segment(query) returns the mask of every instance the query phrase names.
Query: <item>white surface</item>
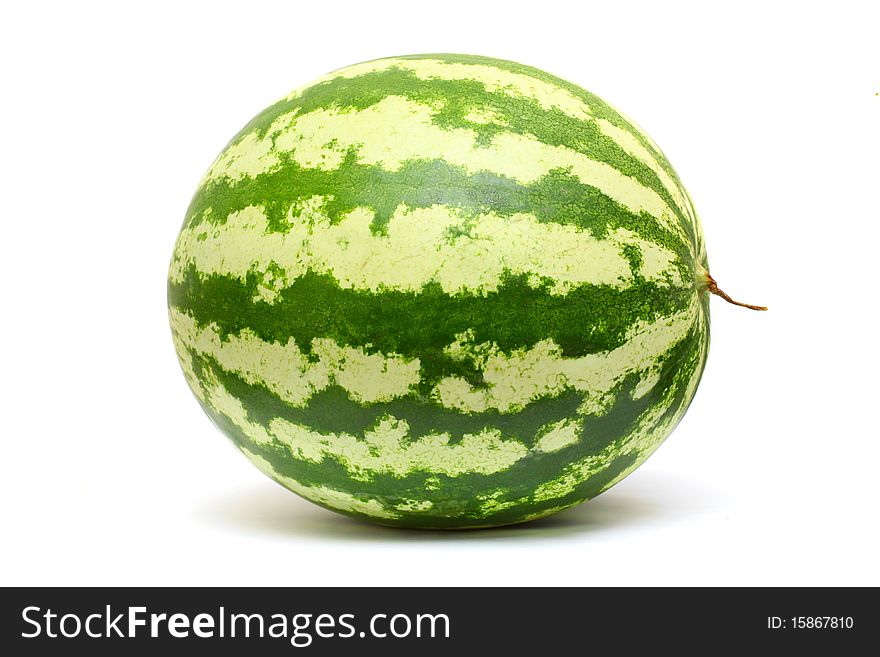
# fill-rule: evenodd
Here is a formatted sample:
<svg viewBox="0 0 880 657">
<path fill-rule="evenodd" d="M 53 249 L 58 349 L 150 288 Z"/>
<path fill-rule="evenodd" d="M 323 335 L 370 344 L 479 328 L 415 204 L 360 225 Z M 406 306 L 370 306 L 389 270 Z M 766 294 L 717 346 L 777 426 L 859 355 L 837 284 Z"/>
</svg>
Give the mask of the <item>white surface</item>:
<svg viewBox="0 0 880 657">
<path fill-rule="evenodd" d="M 240 3 L 58 4 L 20 3 L 2 9 L 0 47 L 4 67 L 2 173 L 2 454 L 0 476 L 3 532 L 0 584 L 406 584 L 880 584 L 878 525 L 878 238 L 880 167 L 880 9 L 871 3 L 835 3 L 833 11 L 779 3 L 740 3 L 725 12 L 710 5 L 545 2 L 537 3 Z M 513 59 L 557 73 L 598 93 L 635 118 L 662 145 L 693 196 L 704 223 L 713 274 L 732 296 L 772 307 L 765 315 L 714 302 L 710 361 L 693 407 L 671 438 L 643 468 L 599 499 L 551 519 L 516 528 L 464 533 L 401 532 L 361 524 L 309 505 L 262 476 L 211 426 L 187 388 L 173 353 L 165 311 L 165 280 L 171 249 L 191 193 L 216 153 L 251 116 L 287 91 L 336 67 L 380 56 L 433 51 L 477 53 Z"/>
</svg>

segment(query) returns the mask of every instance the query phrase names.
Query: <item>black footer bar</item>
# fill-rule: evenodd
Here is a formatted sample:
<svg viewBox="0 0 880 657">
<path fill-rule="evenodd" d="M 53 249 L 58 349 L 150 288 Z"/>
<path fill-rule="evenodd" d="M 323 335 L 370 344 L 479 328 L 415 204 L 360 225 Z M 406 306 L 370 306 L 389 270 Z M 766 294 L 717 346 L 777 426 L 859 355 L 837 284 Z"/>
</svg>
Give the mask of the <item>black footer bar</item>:
<svg viewBox="0 0 880 657">
<path fill-rule="evenodd" d="M 448 655 L 451 649 L 509 651 L 516 655 L 557 648 L 587 653 L 648 647 L 688 653 L 715 654 L 719 650 L 757 647 L 839 651 L 873 645 L 879 637 L 876 589 L 808 588 L 617 588 L 8 588 L 2 590 L 0 646 L 6 654 L 60 654 L 72 649 L 87 650 L 90 655 L 146 654 L 189 655 L 201 647 L 220 654 L 253 650 L 269 655 L 303 652 L 314 655 L 380 651 L 384 654 Z"/>
</svg>

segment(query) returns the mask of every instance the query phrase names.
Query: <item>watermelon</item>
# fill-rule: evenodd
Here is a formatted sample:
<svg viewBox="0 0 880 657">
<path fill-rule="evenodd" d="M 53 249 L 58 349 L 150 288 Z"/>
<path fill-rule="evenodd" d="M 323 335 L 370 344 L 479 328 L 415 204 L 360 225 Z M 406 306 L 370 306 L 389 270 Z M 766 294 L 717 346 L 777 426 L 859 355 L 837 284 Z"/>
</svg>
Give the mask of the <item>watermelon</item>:
<svg viewBox="0 0 880 657">
<path fill-rule="evenodd" d="M 343 68 L 295 91 L 259 114 L 230 141 L 199 184 L 173 251 L 168 280 L 168 304 L 174 345 L 186 379 L 207 414 L 249 460 L 275 481 L 316 504 L 352 516 L 404 527 L 458 528 L 506 525 L 547 516 L 597 496 L 636 469 L 675 428 L 693 398 L 706 361 L 709 338 L 708 294 L 718 290 L 709 274 L 701 225 L 687 192 L 661 150 L 638 126 L 598 97 L 553 75 L 513 62 L 474 56 L 431 54 L 380 59 Z"/>
</svg>

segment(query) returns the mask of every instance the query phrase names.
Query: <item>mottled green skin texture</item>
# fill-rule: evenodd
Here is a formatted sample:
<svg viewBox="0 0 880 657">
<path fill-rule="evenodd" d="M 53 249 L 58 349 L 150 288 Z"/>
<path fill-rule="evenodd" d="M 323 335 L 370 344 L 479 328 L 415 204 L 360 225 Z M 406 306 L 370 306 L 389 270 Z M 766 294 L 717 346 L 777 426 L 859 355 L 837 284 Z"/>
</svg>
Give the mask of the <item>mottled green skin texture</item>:
<svg viewBox="0 0 880 657">
<path fill-rule="evenodd" d="M 450 528 L 491 526 L 521 522 L 593 498 L 645 460 L 672 429 L 690 403 L 706 360 L 708 337 L 708 300 L 696 281 L 701 267 L 706 267 L 702 236 L 650 167 L 627 152 L 590 122 L 541 106 L 532 99 L 491 91 L 475 80 L 424 80 L 407 70 L 392 68 L 351 78 L 337 77 L 314 85 L 258 114 L 229 144 L 234 145 L 246 135 L 263 135 L 277 118 L 298 108 L 300 116 L 320 107 L 363 110 L 391 94 L 433 105 L 436 126 L 475 129 L 480 144 L 490 145 L 500 132 L 530 135 L 542 143 L 565 147 L 611 166 L 657 193 L 672 209 L 682 232 L 672 231 L 651 215 L 632 211 L 565 169 L 552 170 L 535 182 L 523 183 L 492 171 L 473 172 L 441 159 L 413 159 L 394 171 L 359 161 L 357 148 L 350 149 L 337 169 L 304 168 L 283 151 L 278 165 L 253 177 L 208 179 L 198 188 L 186 216 L 184 228 L 211 221 L 221 225 L 229 214 L 255 204 L 265 209 L 270 231 L 288 231 L 290 206 L 316 196 L 331 196 L 322 210 L 336 222 L 357 207 L 374 211 L 372 231 L 381 236 L 396 207 L 450 206 L 464 216 L 490 212 L 504 217 L 527 212 L 543 223 L 574 226 L 599 238 L 620 227 L 673 253 L 682 285 L 638 277 L 627 287 L 583 284 L 561 296 L 521 274 L 509 273 L 495 291 L 451 294 L 430 282 L 417 291 L 351 289 L 342 286 L 328 273 L 311 271 L 290 281 L 270 303 L 258 298 L 262 271 L 253 271 L 243 278 L 203 271 L 189 263 L 183 276 L 168 283 L 169 306 L 216 330 L 223 340 L 247 330 L 268 343 L 286 344 L 291 338 L 306 355 L 314 338 L 326 338 L 373 353 L 420 359 L 420 380 L 408 395 L 380 402 L 357 402 L 343 387 L 331 384 L 300 405 L 290 403 L 268 388 L 224 367 L 209 355 L 185 350 L 181 356 L 200 382 L 218 383 L 242 403 L 250 422 L 267 427 L 278 418 L 325 435 L 344 433 L 360 437 L 387 415 L 407 422 L 412 437 L 448 432 L 452 445 L 466 435 L 492 429 L 532 450 L 509 467 L 494 473 L 467 472 L 453 476 L 420 468 L 407 473 L 374 472 L 364 481 L 352 477 L 342 458 L 303 459 L 281 441 L 255 442 L 241 426 L 201 398 L 206 413 L 235 444 L 267 461 L 278 475 L 306 486 L 331 489 L 364 501 L 374 500 L 390 513 L 379 516 L 353 508 L 330 507 L 347 514 L 402 526 Z M 494 344 L 503 353 L 530 348 L 551 338 L 566 359 L 608 352 L 625 345 L 633 330 L 691 307 L 701 316 L 655 361 L 657 381 L 644 396 L 633 395 L 640 373 L 623 376 L 611 392 L 612 401 L 602 413 L 579 413 L 585 394 L 571 387 L 532 401 L 514 412 L 467 412 L 440 405 L 431 390 L 444 377 L 461 377 L 478 389 L 486 384 L 479 366 L 451 357 L 444 349 L 464 332 L 471 331 L 476 342 Z M 551 83 L 585 101 L 595 115 L 633 134 L 679 186 L 678 178 L 663 155 L 610 106 L 583 89 L 535 69 L 504 61 L 456 55 L 429 55 L 449 63 L 484 64 Z M 533 451 L 543 426 L 573 418 L 580 423 L 579 440 L 553 452 Z M 505 124 L 468 122 L 469 111 L 490 108 Z M 648 412 L 661 409 L 648 428 L 637 449 L 626 446 L 644 428 Z M 642 262 L 639 248 L 624 250 L 636 273 Z M 430 502 L 430 510 L 401 510 L 414 501 Z M 580 475 L 591 456 L 599 465 Z"/>
</svg>

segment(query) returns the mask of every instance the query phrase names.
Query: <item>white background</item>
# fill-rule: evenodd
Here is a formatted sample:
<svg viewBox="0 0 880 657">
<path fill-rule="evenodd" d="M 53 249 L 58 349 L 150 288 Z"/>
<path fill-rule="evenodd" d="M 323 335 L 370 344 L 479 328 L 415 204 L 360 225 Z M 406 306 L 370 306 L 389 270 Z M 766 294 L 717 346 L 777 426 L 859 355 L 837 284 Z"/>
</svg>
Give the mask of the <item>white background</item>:
<svg viewBox="0 0 880 657">
<path fill-rule="evenodd" d="M 487 585 L 644 584 L 880 584 L 878 520 L 878 223 L 880 219 L 880 11 L 875 3 L 736 3 L 726 10 L 707 3 L 444 2 L 152 3 L 17 3 L 0 15 L 2 167 L 2 321 L 0 325 L 2 419 L 0 584 Z M 456 533 L 389 530 L 346 519 L 302 501 L 261 475 L 214 429 L 190 394 L 174 356 L 165 310 L 165 279 L 172 246 L 196 182 L 228 139 L 256 113 L 289 90 L 339 66 L 382 56 L 436 51 L 482 54 L 521 61 L 558 74 L 599 94 L 631 115 L 660 143 L 688 187 L 703 219 L 713 274 L 731 295 L 772 308 L 761 315 L 713 300 L 713 335 L 708 367 L 693 406 L 668 442 L 635 474 L 601 497 L 553 518 L 514 528 Z"/>
</svg>

